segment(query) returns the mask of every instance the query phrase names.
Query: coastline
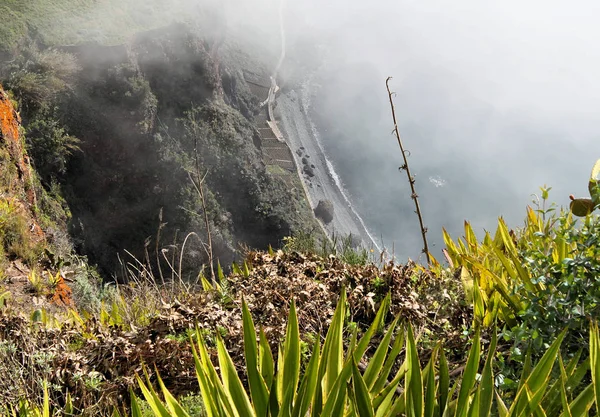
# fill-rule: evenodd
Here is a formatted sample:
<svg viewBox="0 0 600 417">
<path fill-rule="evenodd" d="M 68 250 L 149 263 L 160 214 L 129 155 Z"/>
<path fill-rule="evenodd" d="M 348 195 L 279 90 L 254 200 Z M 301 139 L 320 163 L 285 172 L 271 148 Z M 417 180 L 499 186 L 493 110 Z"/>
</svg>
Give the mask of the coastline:
<svg viewBox="0 0 600 417">
<path fill-rule="evenodd" d="M 343 238 L 351 235 L 366 248 L 382 251 L 367 228 L 363 220 L 353 207 L 351 199 L 336 172 L 333 164 L 328 158 L 320 141 L 318 130 L 310 118 L 310 103 L 309 96 L 310 80 L 306 80 L 300 87 L 278 95 L 275 101 L 275 117 L 292 152 L 295 162 L 299 168 L 309 199 L 314 204 L 313 209 L 320 200 L 330 200 L 334 207 L 333 220 L 328 224 L 323 224 L 330 238 L 335 236 Z"/>
</svg>

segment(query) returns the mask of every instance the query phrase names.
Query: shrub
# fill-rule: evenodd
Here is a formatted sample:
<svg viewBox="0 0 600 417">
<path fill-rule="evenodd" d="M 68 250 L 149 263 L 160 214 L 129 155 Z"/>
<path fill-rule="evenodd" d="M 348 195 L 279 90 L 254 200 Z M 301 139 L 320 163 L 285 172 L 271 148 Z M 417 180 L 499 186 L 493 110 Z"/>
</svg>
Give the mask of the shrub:
<svg viewBox="0 0 600 417">
<path fill-rule="evenodd" d="M 4 69 L 7 74 L 6 87 L 13 92 L 25 111 L 29 114 L 33 114 L 36 110 L 51 107 L 51 103 L 58 98 L 61 93 L 72 87 L 76 75 L 80 68 L 74 55 L 54 49 L 40 50 L 36 45 L 31 45 L 27 48 L 23 48 L 18 58 L 11 65 Z"/>
<path fill-rule="evenodd" d="M 3 247 L 5 253 L 9 256 L 13 256 L 22 259 L 30 265 L 34 264 L 40 256 L 43 249 L 43 242 L 36 242 L 30 232 L 27 219 L 13 199 L 2 199 L 0 202 L 0 243 Z"/>
<path fill-rule="evenodd" d="M 517 289 L 527 301 L 524 308 L 520 313 L 521 324 L 512 331 L 516 339 L 523 341 L 532 341 L 537 350 L 548 345 L 549 341 L 564 328 L 569 329 L 565 342 L 573 352 L 578 350 L 584 340 L 589 320 L 600 316 L 600 246 L 600 218 L 596 216 L 588 216 L 578 228 L 564 212 L 556 217 L 556 226 L 547 234 L 539 234 L 537 241 L 529 242 L 521 254 L 532 278 L 532 282 L 539 285 L 539 290 L 534 291 L 525 287 Z M 544 250 L 543 241 L 548 239 L 561 242 L 564 252 L 561 257 L 556 257 Z"/>
<path fill-rule="evenodd" d="M 535 202 L 536 208 L 528 208 L 524 227 L 516 231 L 509 230 L 501 218 L 495 236 L 487 234 L 482 243 L 478 242 L 469 224 L 465 223 L 465 238 L 455 243 L 445 234 L 449 257 L 453 264 L 460 268 L 460 276 L 473 305 L 476 317 L 485 325 L 492 325 L 497 317 L 505 327 L 504 335 L 515 343 L 515 350 L 522 358 L 528 346 L 532 346 L 534 356 L 539 356 L 562 329 L 569 329 L 564 339 L 570 353 L 577 351 L 585 339 L 585 330 L 590 319 L 600 315 L 600 282 L 596 279 L 600 272 L 600 217 L 589 215 L 582 221 L 574 221 L 571 214 L 565 211 L 557 212 L 555 205 L 547 205 L 549 188 L 542 187 L 541 200 Z"/>
<path fill-rule="evenodd" d="M 65 129 L 57 120 L 53 113 L 48 111 L 41 111 L 36 116 L 27 126 L 26 136 L 26 140 L 28 151 L 32 158 L 36 170 L 46 184 L 50 184 L 66 172 L 68 159 L 73 152 L 79 150 L 79 139 L 67 133 Z"/>
<path fill-rule="evenodd" d="M 75 304 L 79 310 L 91 313 L 98 313 L 100 310 L 103 297 L 106 294 L 107 290 L 102 287 L 101 279 L 95 271 L 91 270 L 86 266 L 79 266 L 75 276 L 72 280 L 71 288 L 73 292 L 73 299 Z"/>
<path fill-rule="evenodd" d="M 398 317 L 389 327 L 374 354 L 368 359 L 363 357 L 370 340 L 386 313 L 386 305 L 382 306 L 369 330 L 358 340 L 355 333 L 345 347 L 342 339 L 345 310 L 345 294 L 343 291 L 322 348 L 316 340 L 308 364 L 301 372 L 301 355 L 299 331 L 295 307 L 292 301 L 285 340 L 279 348 L 275 363 L 262 329 L 257 336 L 247 305 L 243 302 L 244 347 L 248 388 L 244 387 L 221 338 L 217 334 L 218 373 L 201 335 L 192 344 L 197 374 L 202 396 L 208 415 L 215 416 L 350 416 L 428 416 L 439 415 L 452 416 L 491 415 L 516 416 L 541 415 L 556 416 L 561 415 L 586 416 L 600 395 L 600 335 L 596 325 L 592 325 L 590 331 L 591 360 L 582 365 L 583 370 L 590 365 L 592 372 L 592 383 L 583 388 L 579 387 L 585 373 L 577 371 L 578 357 L 564 366 L 560 359 L 560 347 L 566 332 L 560 334 L 536 365 L 523 372 L 518 391 L 510 398 L 495 387 L 494 372 L 495 332 L 489 345 L 487 357 L 480 373 L 481 345 L 479 331 L 475 332 L 462 376 L 451 386 L 448 364 L 440 344 L 434 349 L 426 366 L 422 369 L 411 327 L 407 326 L 405 334 L 397 335 L 392 343 Z M 185 409 L 169 392 L 159 376 L 158 382 L 165 401 L 161 401 L 147 377 L 146 382 L 138 377 L 138 383 L 155 416 L 187 416 Z M 395 374 L 390 372 L 404 344 L 404 361 Z M 141 416 L 138 400 L 132 394 L 132 416 Z M 560 371 L 555 378 L 550 373 L 557 362 Z"/>
</svg>

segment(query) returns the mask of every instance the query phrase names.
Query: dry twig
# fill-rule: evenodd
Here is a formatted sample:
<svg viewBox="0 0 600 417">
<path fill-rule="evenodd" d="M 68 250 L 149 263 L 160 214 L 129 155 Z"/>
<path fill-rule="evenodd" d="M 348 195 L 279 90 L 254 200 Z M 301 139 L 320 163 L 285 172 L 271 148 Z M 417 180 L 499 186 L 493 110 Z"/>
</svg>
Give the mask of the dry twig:
<svg viewBox="0 0 600 417">
<path fill-rule="evenodd" d="M 393 92 L 390 91 L 389 82 L 392 77 L 388 77 L 386 80 L 386 86 L 389 98 L 391 109 L 394 125 L 394 133 L 396 137 L 403 156 L 404 163 L 399 169 L 406 171 L 411 190 L 411 197 L 414 202 L 416 210 L 415 210 L 419 220 L 423 242 L 423 248 L 422 252 L 426 255 L 427 262 L 430 263 L 431 261 L 426 237 L 427 229 L 424 225 L 417 194 L 415 188 L 415 178 L 411 174 L 407 158 L 407 150 L 405 150 L 400 136 L 395 111 L 395 107 L 393 101 Z"/>
<path fill-rule="evenodd" d="M 209 219 L 208 217 L 203 184 L 208 172 L 203 176 L 201 176 L 197 142 L 197 137 L 194 138 L 194 148 L 195 164 L 197 183 L 189 176 L 200 196 L 204 216 L 204 220 L 207 234 L 207 252 L 209 260 L 211 275 L 212 284 L 216 284 L 216 277 L 214 269 L 214 262 L 211 231 Z"/>
</svg>

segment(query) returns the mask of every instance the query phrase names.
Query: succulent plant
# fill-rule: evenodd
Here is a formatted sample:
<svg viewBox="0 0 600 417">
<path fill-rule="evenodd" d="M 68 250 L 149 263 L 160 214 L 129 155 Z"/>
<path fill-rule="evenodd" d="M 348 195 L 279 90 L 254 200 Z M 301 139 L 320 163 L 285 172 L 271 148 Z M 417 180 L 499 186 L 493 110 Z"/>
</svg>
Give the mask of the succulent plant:
<svg viewBox="0 0 600 417">
<path fill-rule="evenodd" d="M 595 164 L 592 169 L 588 186 L 591 198 L 576 198 L 572 195 L 569 196 L 571 200 L 570 209 L 573 214 L 580 217 L 584 217 L 591 213 L 600 206 L 600 158 Z"/>
</svg>

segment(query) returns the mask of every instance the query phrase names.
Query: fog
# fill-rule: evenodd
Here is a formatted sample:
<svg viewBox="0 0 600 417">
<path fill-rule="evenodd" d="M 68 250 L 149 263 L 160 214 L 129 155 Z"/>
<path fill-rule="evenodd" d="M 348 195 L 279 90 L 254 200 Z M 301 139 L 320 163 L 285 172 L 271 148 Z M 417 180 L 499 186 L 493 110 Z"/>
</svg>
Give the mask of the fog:
<svg viewBox="0 0 600 417">
<path fill-rule="evenodd" d="M 526 207 L 543 184 L 553 187 L 549 197 L 559 205 L 567 205 L 569 194 L 586 196 L 588 171 L 600 155 L 597 104 L 600 98 L 600 28 L 596 27 L 600 5 L 590 1 L 569 4 L 559 1 L 499 2 L 461 1 L 352 1 L 283 0 L 283 18 L 289 62 L 307 72 L 294 77 L 312 79 L 313 112 L 326 150 L 370 229 L 400 260 L 418 257 L 421 246 L 419 229 L 405 175 L 397 169 L 402 163 L 398 145 L 391 133 L 393 127 L 384 80 L 391 75 L 400 130 L 406 148 L 410 151 L 409 163 L 414 174 L 434 256 L 441 257 L 441 228 L 445 227 L 455 236 L 461 236 L 464 219 L 470 221 L 481 234 L 482 229 L 493 230 L 499 216 L 505 217 L 511 227 L 521 227 Z M 256 42 L 276 56 L 279 46 L 279 0 L 257 0 L 224 2 L 231 37 Z"/>
<path fill-rule="evenodd" d="M 402 157 L 391 131 L 393 127 L 384 79 L 391 75 L 400 130 L 406 148 L 410 150 L 409 163 L 418 180 L 416 184 L 435 257 L 440 257 L 442 226 L 457 236 L 461 235 L 463 219 L 471 221 L 478 229 L 494 229 L 498 216 L 504 216 L 512 227 L 520 227 L 526 208 L 541 184 L 553 187 L 549 197 L 559 205 L 568 204 L 568 194 L 585 195 L 589 170 L 600 154 L 597 105 L 600 95 L 600 32 L 596 19 L 600 6 L 591 1 L 568 5 L 563 2 L 496 2 L 402 1 L 350 2 L 335 1 L 323 3 L 287 3 L 287 26 L 318 41 L 325 52 L 315 93 L 326 148 L 374 235 L 382 236 L 387 247 L 394 246 L 399 259 L 419 256 L 420 235 L 405 174 L 398 171 Z"/>
<path fill-rule="evenodd" d="M 561 1 L 421 1 L 283 0 L 283 18 L 289 62 L 306 72 L 296 72 L 290 85 L 294 88 L 311 79 L 312 110 L 323 144 L 370 230 L 401 259 L 419 257 L 420 235 L 405 174 L 398 170 L 402 159 L 394 136 L 384 79 L 393 75 L 396 110 L 405 147 L 410 150 L 409 163 L 414 174 L 434 256 L 441 258 L 441 227 L 445 227 L 455 236 L 461 235 L 463 220 L 470 220 L 478 230 L 494 229 L 498 216 L 504 216 L 512 227 L 519 227 L 533 195 L 543 183 L 553 187 L 550 197 L 559 205 L 567 205 L 569 193 L 585 197 L 589 170 L 600 154 L 598 102 L 600 98 L 600 29 L 597 24 L 600 4 L 587 0 L 571 4 Z M 172 0 L 174 11 L 184 3 L 198 11 L 210 5 L 226 15 L 229 39 L 262 46 L 267 62 L 274 62 L 279 50 L 279 0 L 194 1 Z M 195 20 L 188 10 L 176 19 Z"/>
</svg>

